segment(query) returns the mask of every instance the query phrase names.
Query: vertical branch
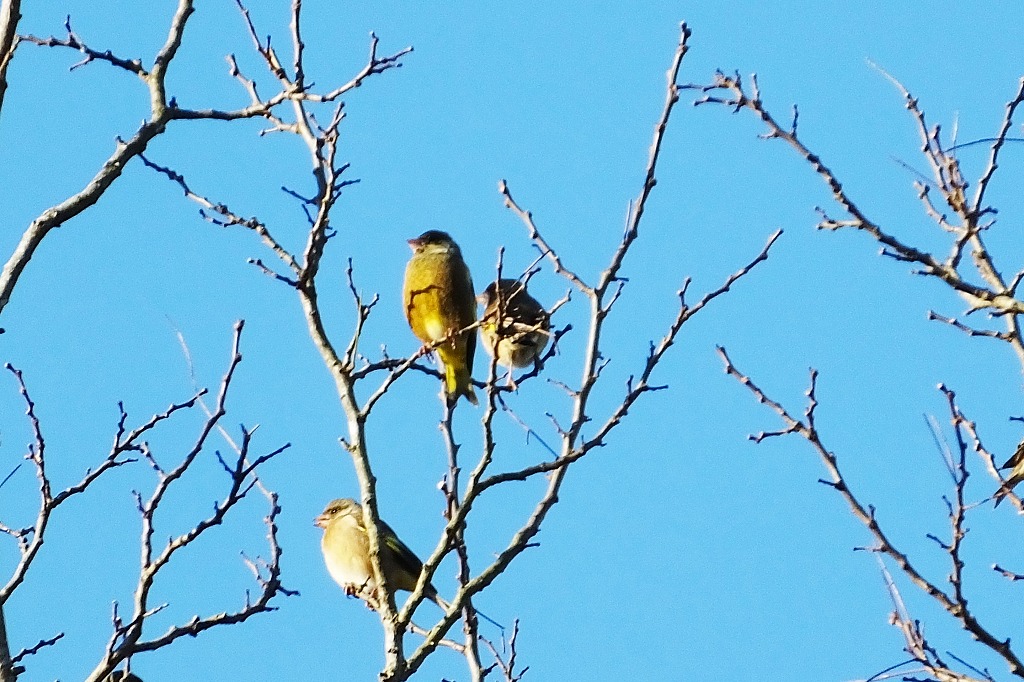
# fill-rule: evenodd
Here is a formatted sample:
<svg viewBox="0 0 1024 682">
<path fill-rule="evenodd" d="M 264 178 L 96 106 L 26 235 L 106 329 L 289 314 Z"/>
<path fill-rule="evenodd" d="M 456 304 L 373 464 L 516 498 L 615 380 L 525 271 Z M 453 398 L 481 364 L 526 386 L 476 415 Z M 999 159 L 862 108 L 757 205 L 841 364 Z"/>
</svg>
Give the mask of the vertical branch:
<svg viewBox="0 0 1024 682">
<path fill-rule="evenodd" d="M 302 0 L 293 0 L 292 5 L 292 16 L 291 25 L 294 53 L 294 82 L 300 92 L 305 88 L 304 84 L 305 78 L 303 62 L 304 43 L 301 37 L 301 26 L 300 22 L 302 5 Z"/>
<path fill-rule="evenodd" d="M 345 446 L 350 455 L 360 488 L 370 554 L 376 583 L 386 598 L 378 600 L 378 610 L 385 636 L 386 669 L 399 671 L 405 666 L 401 633 L 396 631 L 397 610 L 393 592 L 380 565 L 380 550 L 381 542 L 378 530 L 380 520 L 376 495 L 376 479 L 370 464 L 365 427 L 367 415 L 361 408 L 355 394 L 355 380 L 330 340 L 324 327 L 318 303 L 318 293 L 312 271 L 318 267 L 321 250 L 308 253 L 297 288 L 311 338 L 333 379 L 347 423 L 348 435 Z M 321 239 L 315 233 L 325 234 L 327 214 L 322 212 L 317 218 L 319 226 L 311 230 L 310 245 Z"/>
<path fill-rule="evenodd" d="M 467 597 L 463 610 L 464 654 L 472 682 L 480 682 L 483 678 L 479 648 L 478 621 L 469 599 Z M 472 580 L 464 534 L 464 524 L 456 539 L 456 550 L 459 568 L 458 577 L 460 585 L 463 589 Z"/>
<path fill-rule="evenodd" d="M 25 457 L 34 463 L 39 487 L 39 509 L 34 525 L 15 534 L 21 554 L 19 562 L 8 582 L 0 589 L 0 609 L 4 606 L 12 593 L 23 581 L 28 570 L 42 546 L 50 515 L 59 502 L 53 498 L 50 481 L 46 471 L 46 444 L 39 419 L 35 413 L 35 404 L 29 394 L 22 372 L 8 363 L 5 367 L 14 375 L 18 383 L 19 391 L 26 406 L 25 412 L 32 427 L 34 441 Z M 25 538 L 31 534 L 31 542 Z"/>
<path fill-rule="evenodd" d="M 546 489 L 529 517 L 488 567 L 467 584 L 461 585 L 453 601 L 460 604 L 489 585 L 512 561 L 529 547 L 546 517 L 558 500 L 558 495 L 569 466 L 597 446 L 621 418 L 640 394 L 655 389 L 644 384 L 631 389 L 619 409 L 593 439 L 582 439 L 581 430 L 592 419 L 589 414 L 589 398 L 608 360 L 601 355 L 601 331 L 605 320 L 618 300 L 622 282 L 616 275 L 631 245 L 636 239 L 645 204 L 655 184 L 656 165 L 671 112 L 678 99 L 679 85 L 677 81 L 682 59 L 688 50 L 689 27 L 683 22 L 675 55 L 666 74 L 666 99 L 651 145 L 641 193 L 630 211 L 625 232 L 607 268 L 601 273 L 597 287 L 588 286 L 577 274 L 566 267 L 558 254 L 541 235 L 530 212 L 519 207 L 514 200 L 505 181 L 498 183 L 505 206 L 514 212 L 527 228 L 530 238 L 559 274 L 568 280 L 587 297 L 590 303 L 590 330 L 586 344 L 580 390 L 565 387 L 573 401 L 571 425 L 563 429 L 556 424 L 561 440 L 555 460 L 530 467 L 526 470 L 482 478 L 494 445 L 486 426 L 495 408 L 496 388 L 494 384 L 495 363 L 492 359 L 488 380 L 488 406 L 485 415 L 485 447 L 481 462 L 471 475 L 469 485 L 456 514 L 450 520 L 434 552 L 425 563 L 420 589 L 454 541 L 459 528 L 464 527 L 465 519 L 473 499 L 488 488 L 508 480 L 524 480 L 535 473 L 549 472 Z M 425 640 L 407 659 L 408 674 L 414 673 L 438 644 L 438 640 L 453 623 L 454 615 L 448 614 L 428 633 Z M 673 325 L 669 339 L 648 361 L 643 374 L 644 380 L 654 370 L 678 329 Z M 421 591 L 419 588 L 404 608 L 400 617 L 407 618 Z M 693 312 L 684 306 L 680 312 L 679 327 Z M 405 678 L 385 675 L 382 680 L 396 680 Z M 721 291 L 709 295 L 709 300 L 728 289 L 728 284 Z M 744 275 L 751 265 L 736 277 Z"/>
<path fill-rule="evenodd" d="M 179 0 L 178 5 L 172 20 L 165 43 L 155 58 L 153 67 L 147 80 L 149 87 L 152 112 L 155 118 L 165 115 L 167 100 L 165 83 L 167 70 L 182 44 L 185 27 L 190 16 L 194 13 L 193 0 Z"/>
<path fill-rule="evenodd" d="M 307 95 L 291 97 L 295 121 L 286 129 L 302 138 L 308 152 L 317 189 L 309 203 L 316 207 L 295 285 L 312 340 L 333 379 L 347 423 L 348 435 L 345 446 L 351 457 L 360 488 L 370 556 L 375 581 L 384 597 L 377 599 L 377 609 L 384 630 L 385 670 L 396 672 L 404 671 L 402 630 L 396 628 L 397 610 L 393 592 L 380 565 L 379 513 L 376 496 L 376 480 L 370 464 L 365 429 L 367 414 L 361 407 L 356 396 L 352 365 L 359 340 L 353 337 L 344 361 L 326 333 L 319 306 L 316 279 L 328 234 L 331 210 L 340 194 L 341 183 L 338 178 L 344 169 L 335 165 L 339 126 L 343 117 L 342 104 L 338 104 L 330 123 L 324 128 L 315 125 L 306 107 L 306 100 L 325 101 Z M 303 45 L 301 35 L 301 0 L 293 0 L 291 26 L 294 60 L 294 80 L 289 77 L 269 43 L 262 44 L 245 7 L 240 0 L 236 1 L 247 22 L 251 39 L 270 71 L 278 80 L 283 92 L 300 93 L 304 88 Z M 379 61 L 372 50 L 368 73 L 397 66 L 396 57 Z"/>
<path fill-rule="evenodd" d="M 1018 90 L 1015 96 L 1006 106 L 1006 112 L 999 132 L 994 141 L 990 150 L 989 163 L 978 183 L 974 198 L 970 207 L 972 213 L 976 216 L 980 215 L 984 210 L 983 203 L 985 194 L 991 179 L 997 169 L 999 152 L 1004 145 L 1011 128 L 1014 114 L 1018 106 L 1024 103 L 1024 78 L 1021 78 L 1018 84 Z"/>
<path fill-rule="evenodd" d="M 4 616 L 3 605 L 0 605 L 0 682 L 16 682 L 17 676 L 14 671 L 6 629 Z"/>
<path fill-rule="evenodd" d="M 442 392 L 441 399 L 443 406 L 443 416 L 439 426 L 445 445 L 448 462 L 448 471 L 445 483 L 445 490 L 447 501 L 447 514 L 450 518 L 454 516 L 458 509 L 459 503 L 460 478 L 461 468 L 458 463 L 458 453 L 461 446 L 455 442 L 452 427 L 455 404 L 447 401 Z"/>
<path fill-rule="evenodd" d="M 329 233 L 330 213 L 345 183 L 339 179 L 347 166 L 335 166 L 339 129 L 343 116 L 343 104 L 339 101 L 329 124 L 322 128 L 307 110 L 307 104 L 332 101 L 359 85 L 369 75 L 401 66 L 399 58 L 412 50 L 408 48 L 390 56 L 378 58 L 376 54 L 377 37 L 371 34 L 371 49 L 369 62 L 352 81 L 324 95 L 307 92 L 303 62 L 304 48 L 301 32 L 301 0 L 291 2 L 291 36 L 293 51 L 293 75 L 289 76 L 269 41 L 262 41 L 244 4 L 236 0 L 255 48 L 293 107 L 294 121 L 286 125 L 278 118 L 274 129 L 297 135 L 306 146 L 316 186 L 315 194 L 304 203 L 316 207 L 315 214 L 309 214 L 310 228 L 300 265 L 295 269 L 296 277 L 290 284 L 296 289 L 311 338 L 333 380 L 347 424 L 348 437 L 342 441 L 351 458 L 359 485 L 373 575 L 379 591 L 385 596 L 375 601 L 384 632 L 385 672 L 404 675 L 405 661 L 401 628 L 396 627 L 397 613 L 393 592 L 380 565 L 379 515 L 376 494 L 376 479 L 370 464 L 365 428 L 369 412 L 380 393 L 376 394 L 362 407 L 356 397 L 354 363 L 358 350 L 359 332 L 371 305 L 365 306 L 358 299 L 360 322 L 342 357 L 326 332 L 319 305 L 316 279 Z"/>
<path fill-rule="evenodd" d="M 452 539 L 451 546 L 455 551 L 458 562 L 458 579 L 460 587 L 464 588 L 471 580 L 472 574 L 469 563 L 469 557 L 465 539 L 465 514 L 459 514 L 460 502 L 460 486 L 459 482 L 461 470 L 458 462 L 459 444 L 455 442 L 452 425 L 455 404 L 449 404 L 443 393 L 440 398 L 443 405 L 443 419 L 440 426 L 448 457 L 448 469 L 444 489 L 446 500 L 446 516 L 449 520 L 460 519 L 451 532 Z M 464 615 L 463 626 L 465 641 L 463 653 L 468 665 L 471 681 L 478 682 L 482 679 L 478 640 L 478 623 L 470 601 L 465 599 L 463 611 Z"/>
<path fill-rule="evenodd" d="M 21 18 L 20 9 L 21 0 L 0 0 L 0 113 L 3 108 L 4 98 L 8 84 L 6 75 L 8 67 L 12 59 L 18 42 L 17 27 Z"/>
<path fill-rule="evenodd" d="M 602 275 L 597 290 L 603 293 L 609 284 L 616 280 L 619 269 L 628 250 L 639 234 L 639 227 L 647 201 L 657 181 L 655 175 L 657 164 L 665 134 L 673 108 L 679 99 L 679 91 L 678 76 L 683 59 L 689 48 L 687 42 L 692 32 L 684 21 L 680 26 L 680 36 L 679 43 L 671 64 L 666 73 L 666 97 L 662 114 L 655 128 L 655 134 L 649 150 L 649 157 L 643 186 L 640 194 L 633 204 L 628 219 L 624 236 L 609 266 Z"/>
</svg>

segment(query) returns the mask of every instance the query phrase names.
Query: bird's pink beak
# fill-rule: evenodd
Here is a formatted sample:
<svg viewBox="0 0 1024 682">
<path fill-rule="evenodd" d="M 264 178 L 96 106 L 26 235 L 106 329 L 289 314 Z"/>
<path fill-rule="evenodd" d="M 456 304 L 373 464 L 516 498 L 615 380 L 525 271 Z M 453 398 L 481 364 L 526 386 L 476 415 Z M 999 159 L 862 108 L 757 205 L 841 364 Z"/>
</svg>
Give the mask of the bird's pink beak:
<svg viewBox="0 0 1024 682">
<path fill-rule="evenodd" d="M 407 243 L 414 252 L 418 247 L 422 245 L 422 241 L 418 238 L 407 239 Z"/>
<path fill-rule="evenodd" d="M 326 528 L 327 522 L 328 524 L 329 519 L 326 514 L 321 514 L 314 519 L 314 525 L 321 528 Z"/>
</svg>

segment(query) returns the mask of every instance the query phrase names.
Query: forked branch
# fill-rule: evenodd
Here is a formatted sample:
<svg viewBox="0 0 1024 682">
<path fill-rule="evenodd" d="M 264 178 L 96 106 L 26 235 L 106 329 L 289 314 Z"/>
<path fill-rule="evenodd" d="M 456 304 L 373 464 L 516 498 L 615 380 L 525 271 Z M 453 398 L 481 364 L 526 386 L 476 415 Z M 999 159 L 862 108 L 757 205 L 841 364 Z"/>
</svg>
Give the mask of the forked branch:
<svg viewBox="0 0 1024 682">
<path fill-rule="evenodd" d="M 1005 332 L 978 330 L 959 323 L 953 318 L 932 314 L 932 319 L 943 321 L 973 335 L 990 337 L 1010 344 L 1024 372 L 1024 349 L 1018 316 L 1024 312 L 1024 301 L 1017 297 L 1016 289 L 1023 276 L 1015 276 L 1009 281 L 1003 276 L 985 242 L 984 233 L 994 225 L 995 209 L 985 203 L 986 194 L 998 166 L 999 154 L 1007 139 L 1016 113 L 1024 99 L 1024 77 L 1018 84 L 1016 95 L 1008 102 L 998 133 L 991 143 L 989 159 L 977 182 L 973 199 L 967 199 L 968 184 L 953 146 L 945 146 L 939 125 L 929 125 L 918 101 L 897 79 L 882 71 L 883 75 L 898 89 L 913 120 L 922 144 L 922 152 L 933 176 L 914 183 L 926 214 L 951 240 L 949 254 L 943 257 L 910 244 L 884 229 L 880 223 L 868 217 L 831 169 L 799 137 L 795 123 L 789 127 L 783 126 L 769 111 L 762 100 L 755 74 L 748 89 L 739 74 L 729 75 L 718 71 L 710 84 L 684 86 L 702 93 L 693 103 L 697 106 L 715 104 L 730 108 L 733 112 L 750 111 L 761 120 L 767 130 L 761 138 L 781 140 L 802 157 L 828 186 L 837 204 L 846 216 L 832 219 L 825 210 L 817 209 L 822 217 L 817 227 L 830 230 L 852 228 L 865 232 L 881 245 L 881 254 L 918 266 L 917 273 L 938 279 L 967 302 L 969 312 L 981 310 L 1003 319 Z M 969 253 L 974 272 L 966 271 L 963 257 Z M 933 190 L 941 199 L 942 206 L 932 198 Z"/>
<path fill-rule="evenodd" d="M 944 589 L 924 576 L 906 554 L 892 542 L 877 518 L 875 507 L 861 501 L 840 469 L 838 457 L 823 444 L 816 425 L 814 412 L 818 402 L 816 391 L 818 373 L 811 369 L 810 386 L 807 391 L 808 405 L 802 416 L 796 416 L 781 404 L 768 396 L 750 378 L 735 367 L 724 348 L 718 347 L 726 372 L 749 390 L 757 400 L 779 416 L 785 428 L 749 436 L 756 442 L 775 437 L 795 435 L 805 440 L 817 453 L 829 474 L 829 479 L 821 481 L 840 493 L 853 514 L 868 530 L 875 542 L 871 550 L 891 559 L 912 583 L 933 599 L 975 639 L 993 651 L 1005 661 L 1011 673 L 1024 678 L 1024 666 L 1008 640 L 999 640 L 981 623 L 969 607 L 964 588 L 963 562 L 960 550 L 966 533 L 965 518 L 967 507 L 964 501 L 964 488 L 967 478 L 965 455 L 968 446 L 962 434 L 972 427 L 956 405 L 954 393 L 940 386 L 949 403 L 953 425 L 957 436 L 957 452 L 947 458 L 954 484 L 954 501 L 949 504 L 952 540 L 944 542 L 934 538 L 950 557 L 952 569 L 948 577 L 949 589 Z"/>
</svg>

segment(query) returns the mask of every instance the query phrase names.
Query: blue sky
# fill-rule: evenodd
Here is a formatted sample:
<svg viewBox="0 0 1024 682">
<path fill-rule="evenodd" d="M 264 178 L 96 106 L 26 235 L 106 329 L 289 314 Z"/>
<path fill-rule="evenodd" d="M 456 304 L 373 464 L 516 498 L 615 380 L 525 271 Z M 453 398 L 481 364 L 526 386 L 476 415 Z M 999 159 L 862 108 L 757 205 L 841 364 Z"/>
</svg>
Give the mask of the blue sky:
<svg viewBox="0 0 1024 682">
<path fill-rule="evenodd" d="M 921 414 L 947 421 L 937 383 L 949 384 L 993 451 L 1005 457 L 1020 438 L 1020 372 L 1008 348 L 926 321 L 926 310 L 959 316 L 964 305 L 943 288 L 884 258 L 864 234 L 816 232 L 815 206 L 831 207 L 826 186 L 787 147 L 755 138 L 761 130 L 751 116 L 689 106 L 685 92 L 670 126 L 640 239 L 623 267 L 629 283 L 607 329 L 608 374 L 594 404 L 607 411 L 675 313 L 675 291 L 687 275 L 699 297 L 756 255 L 774 229 L 786 230 L 767 261 L 687 326 L 654 379 L 672 389 L 646 396 L 606 446 L 574 467 L 536 548 L 526 552 L 476 603 L 502 623 L 521 618 L 520 655 L 531 679 L 620 679 L 626 676 L 692 680 L 860 680 L 904 659 L 900 634 L 886 623 L 891 607 L 873 556 L 852 550 L 871 541 L 834 492 L 816 482 L 826 474 L 810 449 L 794 438 L 753 445 L 745 437 L 778 422 L 723 372 L 713 346 L 724 344 L 739 367 L 792 409 L 801 410 L 809 366 L 820 369 L 818 427 L 862 496 L 935 581 L 948 571 L 944 555 L 924 534 L 945 534 L 948 479 Z M 994 135 L 1021 73 L 1023 7 L 1017 3 L 727 3 L 548 3 L 307 3 L 305 31 L 308 76 L 324 89 L 347 80 L 364 64 L 371 29 L 384 53 L 414 45 L 402 68 L 372 78 L 348 96 L 341 151 L 356 179 L 337 207 L 320 283 L 328 331 L 346 340 L 352 313 L 342 268 L 351 256 L 360 290 L 382 296 L 364 336 L 364 349 L 406 356 L 418 347 L 400 312 L 400 291 L 409 238 L 431 228 L 454 234 L 481 290 L 503 245 L 508 268 L 522 269 L 534 256 L 524 230 L 496 192 L 501 177 L 574 270 L 595 280 L 620 236 L 628 201 L 638 193 L 681 19 L 694 30 L 680 80 L 707 83 L 716 69 L 758 72 L 763 98 L 779 117 L 798 103 L 801 133 L 873 219 L 909 242 L 945 253 L 947 241 L 920 210 L 905 163 L 925 172 L 918 136 L 897 92 L 866 60 L 905 82 L 932 120 L 964 141 Z M 120 399 L 137 422 L 188 396 L 193 388 L 174 330 L 188 339 L 200 385 L 215 385 L 227 364 L 233 320 L 244 318 L 243 361 L 229 402 L 228 424 L 256 425 L 259 449 L 293 443 L 263 474 L 281 495 L 284 583 L 302 595 L 278 601 L 280 610 L 134 660 L 145 682 L 182 679 L 182 672 L 217 679 L 373 679 L 382 662 L 377 617 L 340 591 L 325 572 L 312 519 L 331 498 L 359 494 L 349 459 L 337 442 L 345 427 L 333 385 L 311 344 L 295 295 L 245 262 L 270 256 L 252 233 L 209 226 L 172 184 L 135 161 L 99 204 L 47 237 L 1 316 L 0 359 L 23 369 L 43 424 L 54 479 L 66 486 L 106 455 Z M 0 128 L 0 250 L 5 260 L 30 220 L 83 185 L 148 112 L 146 89 L 130 75 L 96 63 L 68 73 L 78 54 L 22 44 L 14 60 Z M 58 514 L 37 564 L 5 610 L 15 650 L 64 629 L 65 642 L 33 658 L 26 680 L 79 679 L 93 668 L 109 633 L 110 602 L 129 603 L 137 569 L 138 518 L 130 491 L 153 486 L 152 472 L 139 465 L 119 470 Z M 305 242 L 305 218 L 280 186 L 310 193 L 308 160 L 297 138 L 259 134 L 255 122 L 175 124 L 147 153 L 184 174 L 195 189 L 265 222 L 292 249 Z M 399 382 L 368 431 L 384 517 L 422 557 L 444 524 L 436 484 L 445 466 L 435 382 L 414 374 Z M 171 602 L 149 635 L 192 616 L 237 607 L 251 583 L 238 554 L 262 552 L 262 499 L 252 498 L 234 519 L 173 565 L 156 600 Z M 183 106 L 237 107 L 247 103 L 223 58 L 233 52 L 246 74 L 271 88 L 232 2 L 200 2 L 168 84 Z M 61 34 L 65 14 L 89 45 L 148 61 L 163 42 L 173 2 L 27 2 L 21 33 Z M 1022 570 L 1013 513 L 979 510 L 969 535 L 971 601 L 1000 637 L 1021 637 L 1007 603 L 1015 588 L 989 571 L 994 560 Z M 504 545 L 542 490 L 535 482 L 510 487 L 481 506 L 468 531 L 476 567 Z M 1022 147 L 1009 145 L 989 197 L 1001 212 L 989 243 L 1007 272 L 1019 271 Z M 1000 676 L 1006 669 L 946 622 L 934 605 L 905 585 L 904 596 L 936 645 Z M 170 509 L 158 536 L 186 530 L 224 488 L 211 451 Z M 14 382 L 0 378 L 0 470 L 10 470 L 31 438 Z M 544 411 L 564 416 L 568 403 L 556 387 L 534 381 L 514 401 L 537 430 L 554 440 Z M 36 490 L 31 470 L 24 465 L 1 492 L 0 521 L 28 524 Z M 503 422 L 498 465 L 509 469 L 546 456 L 540 446 Z M 288 2 L 252 3 L 256 26 L 286 49 Z M 152 439 L 153 451 L 174 462 L 200 422 L 189 415 Z M 583 337 L 577 333 L 548 368 L 551 378 L 578 382 Z M 423 679 L 466 679 L 461 659 L 441 651 L 424 670 Z M 479 447 L 478 411 L 462 406 L 455 431 L 469 454 Z M 535 296 L 550 304 L 567 284 L 546 269 L 530 285 Z M 961 152 L 968 178 L 984 169 L 984 146 Z M 586 306 L 577 299 L 555 317 L 559 325 L 584 322 Z M 454 592 L 454 565 L 443 564 L 435 580 L 442 595 Z M 970 479 L 974 500 L 992 492 L 983 473 Z M 6 576 L 17 550 L 0 544 L 0 568 Z"/>
</svg>

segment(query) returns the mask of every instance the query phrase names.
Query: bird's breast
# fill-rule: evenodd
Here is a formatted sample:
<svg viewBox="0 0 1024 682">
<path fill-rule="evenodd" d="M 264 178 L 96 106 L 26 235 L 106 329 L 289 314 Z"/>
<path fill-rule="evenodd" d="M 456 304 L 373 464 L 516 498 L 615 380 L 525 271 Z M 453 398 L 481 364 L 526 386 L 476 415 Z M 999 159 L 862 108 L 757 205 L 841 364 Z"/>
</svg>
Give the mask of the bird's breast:
<svg viewBox="0 0 1024 682">
<path fill-rule="evenodd" d="M 425 315 L 422 321 L 424 330 L 432 341 L 439 341 L 443 339 L 448 335 L 448 331 L 439 315 Z"/>
<path fill-rule="evenodd" d="M 372 571 L 369 560 L 366 538 L 358 530 L 337 524 L 326 531 L 321 542 L 326 567 L 333 580 L 343 587 L 350 584 L 357 586 L 372 586 Z"/>
</svg>

